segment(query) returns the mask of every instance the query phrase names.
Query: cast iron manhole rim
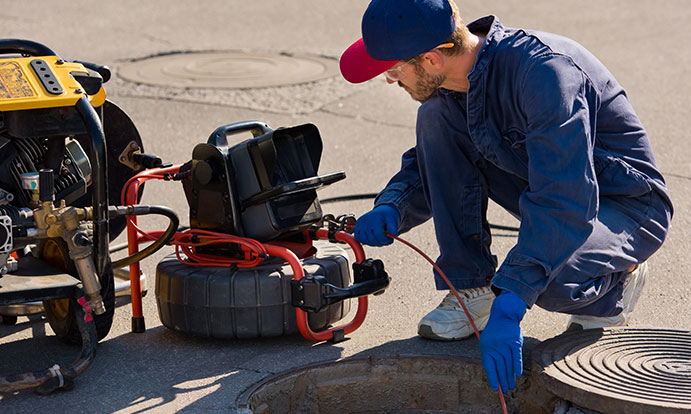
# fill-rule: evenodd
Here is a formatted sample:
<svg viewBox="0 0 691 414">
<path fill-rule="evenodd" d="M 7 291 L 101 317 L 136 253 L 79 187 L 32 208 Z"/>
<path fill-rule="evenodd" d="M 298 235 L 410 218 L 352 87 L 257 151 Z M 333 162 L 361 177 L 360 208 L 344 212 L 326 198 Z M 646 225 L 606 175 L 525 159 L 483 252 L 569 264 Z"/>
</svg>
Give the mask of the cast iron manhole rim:
<svg viewBox="0 0 691 414">
<path fill-rule="evenodd" d="M 615 328 L 570 332 L 548 340 L 536 346 L 532 353 L 533 368 L 541 384 L 557 396 L 589 409 L 611 413 L 670 413 L 691 412 L 691 331 L 651 329 Z"/>
<path fill-rule="evenodd" d="M 160 87 L 240 89 L 285 86 L 314 82 L 339 75 L 338 59 L 316 54 L 258 51 L 254 52 L 242 50 L 227 50 L 225 51 L 182 51 L 166 53 L 131 60 L 121 65 L 117 71 L 119 77 L 130 82 Z"/>
</svg>

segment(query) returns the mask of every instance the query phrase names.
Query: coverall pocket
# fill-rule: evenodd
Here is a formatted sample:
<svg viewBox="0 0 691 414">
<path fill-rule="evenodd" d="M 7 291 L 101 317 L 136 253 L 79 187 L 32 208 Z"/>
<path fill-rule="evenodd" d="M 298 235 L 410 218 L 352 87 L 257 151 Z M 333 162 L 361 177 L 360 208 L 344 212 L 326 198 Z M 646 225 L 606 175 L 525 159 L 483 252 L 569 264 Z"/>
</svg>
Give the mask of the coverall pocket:
<svg viewBox="0 0 691 414">
<path fill-rule="evenodd" d="M 516 128 L 512 128 L 502 133 L 502 138 L 510 144 L 512 148 L 517 149 L 525 149 L 526 143 L 526 136 L 523 132 Z"/>
<path fill-rule="evenodd" d="M 619 210 L 627 215 L 634 224 L 632 228 L 636 229 L 643 223 L 649 219 L 649 215 L 651 203 L 652 191 L 651 191 L 643 195 L 634 197 L 607 197 L 617 204 Z"/>
<path fill-rule="evenodd" d="M 474 186 L 467 186 L 463 188 L 462 211 L 462 228 L 463 236 L 467 236 L 480 235 L 482 232 L 482 185 L 476 185 Z"/>
<path fill-rule="evenodd" d="M 595 157 L 595 166 L 600 196 L 613 196 L 636 197 L 643 195 L 651 191 L 652 188 L 646 177 L 636 170 L 623 160 L 608 155 L 606 158 Z"/>
<path fill-rule="evenodd" d="M 546 274 L 551 273 L 551 267 L 548 263 L 541 261 L 536 258 L 532 257 L 519 253 L 514 252 L 510 252 L 505 259 L 505 263 L 509 265 L 516 266 L 534 266 L 536 265 L 544 269 Z"/>
<path fill-rule="evenodd" d="M 502 140 L 509 144 L 511 148 L 511 153 L 513 157 L 521 163 L 524 167 L 528 167 L 528 156 L 526 148 L 526 134 L 520 130 L 516 128 L 512 128 L 502 133 Z"/>
</svg>

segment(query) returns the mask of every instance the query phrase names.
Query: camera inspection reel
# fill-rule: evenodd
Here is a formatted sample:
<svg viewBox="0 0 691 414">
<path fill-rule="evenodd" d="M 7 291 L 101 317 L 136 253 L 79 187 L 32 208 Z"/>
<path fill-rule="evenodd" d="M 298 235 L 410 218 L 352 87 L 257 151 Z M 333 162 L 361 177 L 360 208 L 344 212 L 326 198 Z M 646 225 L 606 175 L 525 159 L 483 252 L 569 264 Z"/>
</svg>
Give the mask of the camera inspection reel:
<svg viewBox="0 0 691 414">
<path fill-rule="evenodd" d="M 207 142 L 195 146 L 190 162 L 167 167 L 145 170 L 130 180 L 123 190 L 123 205 L 130 205 L 141 184 L 150 179 L 181 181 L 189 207 L 190 230 L 175 233 L 170 242 L 177 250 L 157 264 L 155 292 L 159 316 L 164 326 L 180 332 L 201 336 L 224 338 L 251 338 L 287 335 L 298 332 L 311 341 L 341 340 L 364 323 L 368 304 L 368 295 L 382 293 L 390 281 L 380 260 L 366 259 L 363 248 L 346 230 L 352 227 L 355 218 L 335 218 L 323 214 L 316 190 L 345 178 L 345 172 L 317 175 L 322 151 L 322 141 L 316 126 L 307 124 L 273 130 L 266 124 L 255 120 L 224 125 L 213 132 Z M 135 288 L 137 270 L 136 266 L 130 266 L 132 284 L 133 331 L 144 332 L 144 324 L 140 299 Z M 161 235 L 140 232 L 133 217 L 128 223 L 130 254 L 135 254 L 139 243 Z M 349 323 L 335 327 L 331 326 L 346 317 L 350 310 L 350 298 L 358 298 L 357 312 Z M 229 137 L 250 132 L 253 137 L 232 145 L 228 143 Z M 355 256 L 351 285 L 350 257 L 341 244 L 346 244 Z"/>
</svg>

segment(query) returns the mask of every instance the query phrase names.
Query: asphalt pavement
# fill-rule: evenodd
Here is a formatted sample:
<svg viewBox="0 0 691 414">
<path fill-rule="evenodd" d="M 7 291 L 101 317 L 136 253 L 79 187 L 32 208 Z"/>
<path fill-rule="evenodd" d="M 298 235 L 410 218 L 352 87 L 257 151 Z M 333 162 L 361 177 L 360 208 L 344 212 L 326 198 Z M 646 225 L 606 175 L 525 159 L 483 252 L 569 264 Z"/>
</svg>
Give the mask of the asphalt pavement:
<svg viewBox="0 0 691 414">
<path fill-rule="evenodd" d="M 199 95 L 184 87 L 182 93 L 146 88 L 118 77 L 118 69 L 136 59 L 185 51 L 243 51 L 248 53 L 307 54 L 334 60 L 360 35 L 360 19 L 368 1 L 239 1 L 235 0 L 90 2 L 86 1 L 0 1 L 0 37 L 29 39 L 46 44 L 65 58 L 96 62 L 114 68 L 115 78 L 105 85 L 110 98 L 131 116 L 142 137 L 146 151 L 174 163 L 190 160 L 193 146 L 206 140 L 215 127 L 234 122 L 259 119 L 275 128 L 311 123 L 317 125 L 324 143 L 320 172 L 345 171 L 348 178 L 321 191 L 321 198 L 379 191 L 398 168 L 401 154 L 415 143 L 414 128 L 417 105 L 404 91 L 377 78 L 362 85 L 351 85 L 336 75 L 311 83 L 225 91 L 222 100 L 211 90 Z M 199 339 L 166 329 L 159 321 L 153 290 L 156 265 L 170 248 L 142 261 L 149 289 L 143 301 L 147 332 L 138 335 L 130 331 L 131 307 L 125 303 L 116 308 L 113 328 L 99 346 L 95 361 L 71 391 L 41 397 L 30 391 L 0 395 L 1 413 L 24 413 L 45 411 L 106 413 L 167 412 L 211 413 L 236 411 L 236 397 L 258 380 L 302 365 L 357 356 L 417 354 L 479 356 L 477 341 L 435 342 L 416 337 L 416 321 L 439 303 L 445 292 L 435 291 L 430 266 L 406 247 L 398 243 L 386 248 L 366 248 L 367 255 L 383 259 L 393 282 L 385 294 L 372 298 L 364 325 L 343 342 L 314 344 L 298 336 L 250 340 Z M 630 325 L 691 330 L 691 280 L 688 275 L 691 234 L 691 142 L 687 127 L 691 89 L 691 5 L 685 0 L 547 1 L 458 1 L 465 22 L 493 13 L 507 26 L 545 30 L 569 36 L 585 45 L 608 66 L 623 86 L 650 135 L 660 169 L 665 175 L 675 206 L 673 225 L 665 245 L 650 261 L 650 276 Z M 15 326 L 0 326 L 0 373 L 23 372 L 71 362 L 79 349 L 59 343 L 44 318 L 21 317 Z M 522 325 L 528 348 L 563 331 L 568 317 L 534 308 L 528 312 Z M 165 205 L 175 209 L 186 224 L 189 212 L 180 184 L 155 181 L 147 186 L 142 203 Z M 403 236 L 434 258 L 437 252 L 432 223 L 426 223 Z M 324 204 L 326 213 L 362 215 L 373 205 L 371 199 Z M 501 259 L 517 240 L 512 231 L 495 231 L 492 250 Z M 490 206 L 490 222 L 514 227 L 518 222 L 495 205 Z M 164 220 L 141 220 L 148 229 L 163 228 Z"/>
</svg>

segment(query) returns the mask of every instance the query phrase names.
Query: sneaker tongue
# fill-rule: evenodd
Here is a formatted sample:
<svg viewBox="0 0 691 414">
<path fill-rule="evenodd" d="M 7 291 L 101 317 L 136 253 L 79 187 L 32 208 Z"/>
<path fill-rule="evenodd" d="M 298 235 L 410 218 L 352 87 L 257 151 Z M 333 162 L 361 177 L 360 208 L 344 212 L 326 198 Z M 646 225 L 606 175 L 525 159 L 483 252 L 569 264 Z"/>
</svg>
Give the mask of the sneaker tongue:
<svg viewBox="0 0 691 414">
<path fill-rule="evenodd" d="M 450 291 L 443 299 L 440 305 L 440 307 L 455 307 L 459 306 L 458 300 L 452 291 Z M 461 293 L 459 292 L 458 292 L 460 297 Z"/>
</svg>

